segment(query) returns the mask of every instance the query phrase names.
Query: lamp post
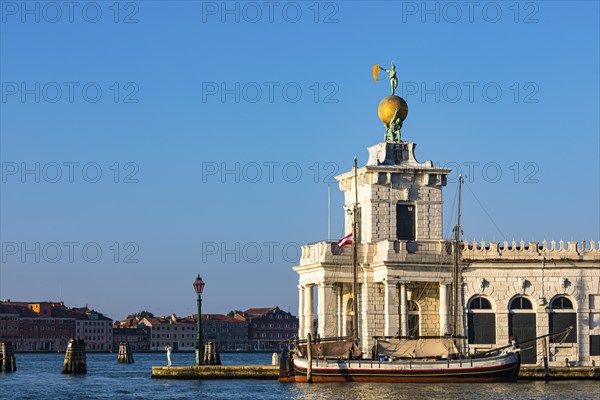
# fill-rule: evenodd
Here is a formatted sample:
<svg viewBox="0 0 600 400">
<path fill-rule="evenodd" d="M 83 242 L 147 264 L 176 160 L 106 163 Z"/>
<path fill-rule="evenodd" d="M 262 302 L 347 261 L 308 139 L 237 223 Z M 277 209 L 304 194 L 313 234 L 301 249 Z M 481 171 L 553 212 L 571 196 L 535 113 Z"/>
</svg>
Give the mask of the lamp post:
<svg viewBox="0 0 600 400">
<path fill-rule="evenodd" d="M 201 315 L 201 303 L 202 301 L 201 296 L 205 286 L 205 284 L 200 275 L 198 275 L 193 285 L 197 296 L 197 325 L 196 346 L 195 351 L 196 361 L 196 365 L 199 366 L 203 364 L 204 353 L 202 336 Z"/>
</svg>

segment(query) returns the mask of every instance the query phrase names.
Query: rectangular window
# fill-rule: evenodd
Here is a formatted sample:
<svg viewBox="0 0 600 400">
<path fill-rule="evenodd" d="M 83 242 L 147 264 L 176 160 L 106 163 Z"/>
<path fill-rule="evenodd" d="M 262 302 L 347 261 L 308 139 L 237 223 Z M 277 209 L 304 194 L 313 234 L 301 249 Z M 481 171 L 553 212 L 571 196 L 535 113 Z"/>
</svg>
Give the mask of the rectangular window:
<svg viewBox="0 0 600 400">
<path fill-rule="evenodd" d="M 415 206 L 407 204 L 397 204 L 396 207 L 397 239 L 402 240 L 415 240 Z"/>
</svg>

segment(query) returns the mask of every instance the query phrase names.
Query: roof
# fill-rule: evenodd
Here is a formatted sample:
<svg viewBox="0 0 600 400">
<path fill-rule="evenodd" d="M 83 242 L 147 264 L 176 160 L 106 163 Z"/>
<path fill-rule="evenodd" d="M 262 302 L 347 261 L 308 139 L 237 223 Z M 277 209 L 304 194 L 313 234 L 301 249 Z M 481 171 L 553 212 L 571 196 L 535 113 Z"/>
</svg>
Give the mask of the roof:
<svg viewBox="0 0 600 400">
<path fill-rule="evenodd" d="M 0 314 L 18 315 L 19 317 L 32 318 L 39 318 L 38 314 L 36 313 L 28 307 L 27 303 L 24 305 L 20 304 L 16 304 L 4 302 L 0 302 Z"/>
<path fill-rule="evenodd" d="M 32 306 L 36 304 L 50 305 L 51 314 L 43 317 L 48 318 L 72 318 L 80 320 L 87 320 L 92 319 L 113 321 L 111 319 L 96 311 L 86 307 L 76 308 L 70 308 L 65 306 L 63 302 L 18 302 L 9 301 L 5 302 L 0 302 L 0 314 L 19 314 L 20 317 L 31 318 L 36 318 L 41 316 L 39 314 L 32 310 Z M 98 318 L 90 318 L 91 314 L 96 314 Z"/>
<path fill-rule="evenodd" d="M 276 307 L 262 308 L 250 308 L 243 312 L 247 317 L 260 317 L 272 311 L 279 309 L 277 306 Z"/>
<path fill-rule="evenodd" d="M 190 323 L 195 323 L 195 318 L 192 318 L 192 316 L 184 317 L 178 317 L 173 314 L 172 316 L 152 317 L 146 317 L 140 322 L 145 325 L 149 324 L 150 325 L 172 324 L 175 323 L 183 324 Z"/>
<path fill-rule="evenodd" d="M 245 320 L 236 319 L 236 318 L 221 314 L 202 314 L 201 319 L 203 321 L 216 321 L 232 323 L 245 323 Z M 192 319 L 196 320 L 198 314 L 194 314 Z"/>
</svg>

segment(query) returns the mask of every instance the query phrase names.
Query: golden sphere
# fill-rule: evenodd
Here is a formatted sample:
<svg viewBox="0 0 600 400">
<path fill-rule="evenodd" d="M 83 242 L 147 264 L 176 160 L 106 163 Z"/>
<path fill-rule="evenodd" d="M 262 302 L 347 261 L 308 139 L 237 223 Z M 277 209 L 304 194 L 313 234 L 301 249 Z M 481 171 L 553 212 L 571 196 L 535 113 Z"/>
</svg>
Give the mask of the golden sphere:
<svg viewBox="0 0 600 400">
<path fill-rule="evenodd" d="M 399 109 L 398 115 L 402 122 L 407 117 L 408 111 L 408 106 L 405 100 L 398 96 L 394 95 L 390 95 L 382 99 L 379 104 L 378 109 L 378 115 L 381 121 L 387 126 L 391 121 L 394 116 L 396 109 Z"/>
</svg>

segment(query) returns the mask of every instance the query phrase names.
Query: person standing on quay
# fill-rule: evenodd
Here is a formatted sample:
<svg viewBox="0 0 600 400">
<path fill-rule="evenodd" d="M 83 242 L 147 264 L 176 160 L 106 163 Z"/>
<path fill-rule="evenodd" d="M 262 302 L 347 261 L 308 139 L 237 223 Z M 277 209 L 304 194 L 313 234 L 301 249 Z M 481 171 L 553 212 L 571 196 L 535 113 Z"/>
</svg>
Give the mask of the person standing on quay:
<svg viewBox="0 0 600 400">
<path fill-rule="evenodd" d="M 171 348 L 170 344 L 168 344 L 165 346 L 165 350 L 167 354 L 167 366 L 171 366 L 172 365 L 171 358 Z"/>
</svg>

